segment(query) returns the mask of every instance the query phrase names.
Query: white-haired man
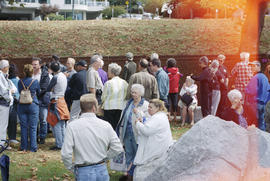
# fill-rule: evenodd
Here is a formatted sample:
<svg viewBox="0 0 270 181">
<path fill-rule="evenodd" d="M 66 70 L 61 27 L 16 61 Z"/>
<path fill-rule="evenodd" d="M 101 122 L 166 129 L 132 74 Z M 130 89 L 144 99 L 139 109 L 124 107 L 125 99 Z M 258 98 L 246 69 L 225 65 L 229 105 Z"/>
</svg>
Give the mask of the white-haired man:
<svg viewBox="0 0 270 181">
<path fill-rule="evenodd" d="M 98 118 L 97 118 L 95 114 L 97 110 L 98 106 L 97 101 L 94 94 L 86 94 L 80 97 L 80 104 L 82 113 L 78 120 L 72 122 L 67 126 L 66 130 L 64 143 L 61 151 L 62 157 L 63 162 L 67 169 L 71 170 L 75 169 L 75 177 L 77 181 L 94 180 L 109 181 L 109 177 L 105 161 L 106 160 L 115 156 L 119 154 L 123 151 L 123 148 L 118 137 L 113 129 L 109 123 Z M 72 157 L 74 154 L 74 166 L 72 163 Z"/>
<path fill-rule="evenodd" d="M 8 60 L 1 60 L 0 63 L 0 112 L 1 118 L 0 125 L 0 146 L 4 144 L 1 140 L 6 140 L 7 129 L 9 116 L 9 111 L 10 107 L 13 103 L 13 98 L 12 93 L 13 93 L 17 90 L 13 83 L 8 79 L 9 64 Z"/>
<path fill-rule="evenodd" d="M 252 72 L 251 67 L 248 65 L 249 61 L 250 54 L 247 52 L 243 52 L 240 54 L 241 62 L 238 62 L 233 68 L 231 72 L 231 74 L 234 78 L 235 76 L 235 89 L 239 90 L 242 94 L 244 98 L 245 89 L 246 87 L 253 75 Z"/>
<path fill-rule="evenodd" d="M 90 60 L 90 64 L 89 68 L 87 72 L 86 80 L 87 88 L 88 92 L 95 94 L 97 98 L 99 105 L 101 104 L 101 97 L 103 89 L 103 84 L 97 70 L 100 68 L 101 64 L 101 60 L 100 55 L 93 55 Z"/>
</svg>

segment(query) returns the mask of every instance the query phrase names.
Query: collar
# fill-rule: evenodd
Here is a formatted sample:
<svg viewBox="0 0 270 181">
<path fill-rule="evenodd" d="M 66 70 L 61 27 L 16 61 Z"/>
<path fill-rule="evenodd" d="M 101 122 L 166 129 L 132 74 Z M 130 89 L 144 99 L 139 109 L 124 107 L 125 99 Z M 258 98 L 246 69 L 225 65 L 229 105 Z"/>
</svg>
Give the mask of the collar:
<svg viewBox="0 0 270 181">
<path fill-rule="evenodd" d="M 82 113 L 80 117 L 81 118 L 92 117 L 96 117 L 96 114 L 92 112 L 88 112 L 86 113 Z"/>
<path fill-rule="evenodd" d="M 148 72 L 146 67 L 145 69 L 141 70 L 141 72 Z"/>
</svg>

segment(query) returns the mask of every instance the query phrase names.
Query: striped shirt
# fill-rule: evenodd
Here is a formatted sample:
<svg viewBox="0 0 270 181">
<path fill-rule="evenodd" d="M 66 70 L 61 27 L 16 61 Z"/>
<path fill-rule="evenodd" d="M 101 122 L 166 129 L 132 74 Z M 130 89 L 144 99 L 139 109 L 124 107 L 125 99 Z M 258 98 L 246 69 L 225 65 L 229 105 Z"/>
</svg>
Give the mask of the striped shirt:
<svg viewBox="0 0 270 181">
<path fill-rule="evenodd" d="M 117 76 L 115 76 L 110 80 L 105 83 L 102 95 L 102 104 L 103 102 L 102 108 L 105 110 L 115 110 L 113 109 L 123 110 L 125 106 L 126 102 L 125 99 L 127 91 L 128 83 L 124 80 Z"/>
</svg>

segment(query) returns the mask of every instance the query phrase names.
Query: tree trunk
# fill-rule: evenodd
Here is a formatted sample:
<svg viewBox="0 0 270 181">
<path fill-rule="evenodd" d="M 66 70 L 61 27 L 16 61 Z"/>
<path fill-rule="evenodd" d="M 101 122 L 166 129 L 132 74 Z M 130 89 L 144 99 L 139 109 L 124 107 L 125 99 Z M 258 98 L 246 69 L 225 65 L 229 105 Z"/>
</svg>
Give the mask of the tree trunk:
<svg viewBox="0 0 270 181">
<path fill-rule="evenodd" d="M 244 23 L 242 27 L 241 39 L 240 44 L 240 52 L 246 51 L 251 53 L 252 54 L 258 54 L 259 50 L 259 45 L 260 37 L 264 24 L 264 17 L 267 6 L 267 2 L 260 0 L 247 0 L 246 13 L 247 15 Z"/>
</svg>

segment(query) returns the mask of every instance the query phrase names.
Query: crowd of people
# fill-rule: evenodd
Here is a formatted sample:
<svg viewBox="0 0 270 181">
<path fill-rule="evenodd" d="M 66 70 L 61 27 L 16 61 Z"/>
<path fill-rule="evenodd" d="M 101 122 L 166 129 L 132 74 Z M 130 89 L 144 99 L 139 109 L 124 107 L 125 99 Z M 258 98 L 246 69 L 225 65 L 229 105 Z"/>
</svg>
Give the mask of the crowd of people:
<svg viewBox="0 0 270 181">
<path fill-rule="evenodd" d="M 178 120 L 176 115 L 180 114 L 182 121 L 181 126 L 185 126 L 188 117 L 191 126 L 195 123 L 194 112 L 200 103 L 203 117 L 210 115 L 218 116 L 225 120 L 234 122 L 245 128 L 253 124 L 263 131 L 269 131 L 269 125 L 265 122 L 270 119 L 270 84 L 270 64 L 266 65 L 265 72 L 261 72 L 261 63 L 257 61 L 249 61 L 250 53 L 244 52 L 240 54 L 241 61 L 236 64 L 230 73 L 224 65 L 225 55 L 220 55 L 211 61 L 204 55 L 197 61 L 202 73 L 197 75 L 189 74 L 185 76 L 180 73 L 175 58 L 169 58 L 163 68 L 158 54 L 154 53 L 148 59 L 142 58 L 137 65 L 133 60 L 133 54 L 129 51 L 126 55 L 126 61 L 123 67 L 115 63 L 109 63 L 107 73 L 103 68 L 104 63 L 102 55 L 94 54 L 90 59 L 90 64 L 85 60 L 76 61 L 72 58 L 68 58 L 65 65 L 61 64 L 59 56 L 53 55 L 51 62 L 43 62 L 40 58 L 34 57 L 31 64 L 24 65 L 23 72 L 23 77 L 19 78 L 17 66 L 7 60 L 0 60 L 0 113 L 2 117 L 0 124 L 0 140 L 6 140 L 8 136 L 9 143 L 20 143 L 16 140 L 17 122 L 21 129 L 20 151 L 38 151 L 38 144 L 45 144 L 48 129 L 51 129 L 55 138 L 55 145 L 49 150 L 61 150 L 63 162 L 68 169 L 73 169 L 77 180 L 90 180 L 95 177 L 99 180 L 109 180 L 106 164 L 106 159 L 114 157 L 124 151 L 126 156 L 127 180 L 143 180 L 151 169 L 155 168 L 162 160 L 162 156 L 173 143 L 169 122 Z M 197 98 L 198 87 L 195 81 L 200 82 L 200 102 Z M 180 86 L 180 78 L 185 78 L 184 84 Z M 229 87 L 229 81 L 234 82 L 232 88 Z M 72 155 L 74 155 L 74 161 L 72 164 Z"/>
</svg>

